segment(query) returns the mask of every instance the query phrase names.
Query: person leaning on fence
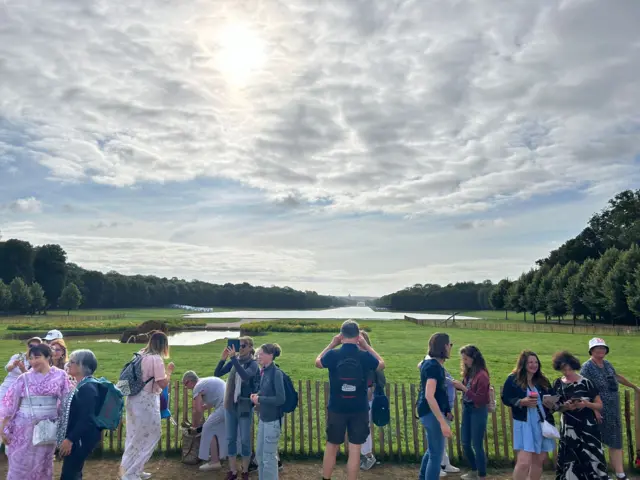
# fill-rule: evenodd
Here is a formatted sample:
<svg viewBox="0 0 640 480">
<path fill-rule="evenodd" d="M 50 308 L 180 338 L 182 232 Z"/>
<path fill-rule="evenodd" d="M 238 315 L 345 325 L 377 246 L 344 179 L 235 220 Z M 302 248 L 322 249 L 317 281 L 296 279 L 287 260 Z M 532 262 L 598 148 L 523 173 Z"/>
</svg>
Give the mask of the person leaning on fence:
<svg viewBox="0 0 640 480">
<path fill-rule="evenodd" d="M 578 372 L 581 366 L 579 360 L 569 352 L 563 351 L 555 354 L 553 358 L 553 369 L 564 374 L 554 382 L 554 389 L 558 397 L 559 410 L 562 414 L 560 433 L 561 434 L 556 473 L 556 480 L 608 480 L 605 456 L 602 445 L 599 425 L 602 421 L 600 414 L 603 405 L 598 390 L 590 380 L 582 376 Z"/>
<path fill-rule="evenodd" d="M 240 351 L 236 352 L 234 348 L 227 347 L 223 350 L 222 357 L 215 370 L 214 375 L 220 377 L 229 374 L 226 384 L 224 405 L 229 467 L 226 480 L 236 480 L 238 476 L 237 465 L 237 451 L 238 429 L 240 433 L 242 464 L 242 478 L 247 480 L 249 473 L 249 466 L 251 459 L 251 428 L 253 421 L 253 407 L 250 396 L 257 391 L 258 365 L 254 358 L 255 353 L 253 339 L 249 337 L 240 337 Z"/>
<path fill-rule="evenodd" d="M 96 424 L 95 415 L 100 406 L 99 391 L 96 383 L 83 381 L 92 377 L 98 366 L 97 360 L 93 352 L 89 350 L 76 350 L 69 356 L 68 367 L 69 373 L 75 381 L 77 388 L 63 401 L 61 419 L 58 426 L 58 434 L 64 438 L 59 447 L 59 455 L 64 458 L 60 480 L 83 480 L 82 471 L 86 460 L 100 440 L 101 431 Z"/>
<path fill-rule="evenodd" d="M 464 451 L 472 471 L 461 476 L 462 480 L 469 480 L 484 479 L 486 475 L 487 462 L 483 443 L 487 427 L 488 413 L 488 406 L 490 402 L 490 379 L 486 363 L 479 349 L 473 345 L 467 345 L 460 349 L 462 382 L 453 381 L 455 388 L 463 393 L 463 416 L 461 424 L 461 434 Z"/>
<path fill-rule="evenodd" d="M 542 372 L 538 356 L 533 351 L 523 351 L 518 358 L 515 368 L 506 381 L 503 387 L 502 400 L 504 404 L 512 409 L 513 419 L 513 448 L 518 452 L 513 476 L 514 480 L 540 480 L 545 460 L 548 459 L 548 453 L 553 451 L 555 446 L 555 440 L 551 438 L 544 438 L 542 430 L 542 418 L 552 425 L 555 424 L 552 412 L 549 408 L 554 406 L 555 402 L 545 404 L 544 396 L 554 394 L 553 390 L 548 379 Z"/>
<path fill-rule="evenodd" d="M 383 370 L 385 365 L 383 360 L 365 340 L 362 336 L 358 324 L 353 320 L 347 320 L 342 324 L 340 334 L 336 335 L 329 344 L 317 357 L 315 362 L 316 368 L 325 368 L 329 370 L 330 391 L 326 432 L 327 440 L 323 461 L 323 479 L 330 479 L 334 468 L 339 447 L 345 440 L 345 434 L 348 434 L 349 448 L 347 470 L 347 480 L 356 480 L 359 472 L 361 447 L 365 442 L 370 432 L 369 423 L 369 404 L 367 398 L 367 378 L 370 371 Z M 340 349 L 334 350 L 338 345 L 343 345 Z"/>
<path fill-rule="evenodd" d="M 259 350 L 258 362 L 261 367 L 261 377 L 258 393 L 251 394 L 251 401 L 259 409 L 259 416 L 258 433 L 256 445 L 256 456 L 259 470 L 259 480 L 278 480 L 278 447 L 281 431 L 282 406 L 285 402 L 285 390 L 283 372 L 272 362 L 281 355 L 282 351 L 279 344 L 263 344 Z"/>
<path fill-rule="evenodd" d="M 603 443 L 609 447 L 610 461 L 615 470 L 617 478 L 621 480 L 627 478 L 624 472 L 623 457 L 622 421 L 620 404 L 619 383 L 640 393 L 640 388 L 628 380 L 616 371 L 612 364 L 605 359 L 609 352 L 609 348 L 603 338 L 594 338 L 589 341 L 589 354 L 591 358 L 582 365 L 581 375 L 590 380 L 598 390 L 603 403 L 601 431 Z"/>
<path fill-rule="evenodd" d="M 445 368 L 446 386 L 449 405 L 450 413 L 445 416 L 450 427 L 454 416 L 453 415 L 454 407 L 456 400 L 456 390 L 453 384 L 453 378 L 446 368 Z M 442 456 L 441 465 L 440 477 L 445 477 L 450 473 L 459 473 L 460 469 L 452 465 L 445 445 Z M 431 357 L 427 354 L 424 359 L 419 362 L 417 366 L 419 372 L 423 363 L 423 362 L 431 359 Z M 426 440 L 426 429 L 424 435 Z"/>
<path fill-rule="evenodd" d="M 450 406 L 447 391 L 445 370 L 443 366 L 446 360 L 450 357 L 450 353 L 453 346 L 448 335 L 444 333 L 436 333 L 430 337 L 428 354 L 431 358 L 423 362 L 420 369 L 420 384 L 417 405 L 418 415 L 427 435 L 428 446 L 421 463 L 419 474 L 419 480 L 438 480 L 441 472 L 441 461 L 445 444 L 444 439 L 451 436 L 451 430 L 447 416 L 450 416 Z"/>
<path fill-rule="evenodd" d="M 162 389 L 168 385 L 175 366 L 170 362 L 165 370 L 164 359 L 169 358 L 170 351 L 168 339 L 165 333 L 156 330 L 151 336 L 147 345 L 140 353 L 142 357 L 142 379 L 145 384 L 144 388 L 137 394 L 126 398 L 126 434 L 125 447 L 120 469 L 121 480 L 137 480 L 150 478 L 151 474 L 143 471 L 145 464 L 149 461 L 162 434 L 160 412 L 160 396 Z"/>
<path fill-rule="evenodd" d="M 226 386 L 225 382 L 217 377 L 211 377 L 199 378 L 195 372 L 187 371 L 182 378 L 183 387 L 193 390 L 193 405 L 192 409 L 193 415 L 192 427 L 197 429 L 202 426 L 202 434 L 198 457 L 205 462 L 199 469 L 203 471 L 219 470 L 221 467 L 220 458 L 226 458 L 227 454 L 224 401 Z M 204 422 L 204 411 L 209 408 L 215 409 Z"/>
</svg>

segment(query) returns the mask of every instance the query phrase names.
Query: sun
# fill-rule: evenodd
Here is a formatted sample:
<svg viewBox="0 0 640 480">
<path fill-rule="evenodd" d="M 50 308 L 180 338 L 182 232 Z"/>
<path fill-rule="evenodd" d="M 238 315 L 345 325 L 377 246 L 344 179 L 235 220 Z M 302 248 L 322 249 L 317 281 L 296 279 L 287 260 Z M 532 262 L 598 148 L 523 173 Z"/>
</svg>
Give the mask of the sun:
<svg viewBox="0 0 640 480">
<path fill-rule="evenodd" d="M 222 73 L 229 83 L 235 86 L 242 86 L 248 83 L 253 75 L 262 68 L 266 59 L 264 42 L 257 33 L 247 25 L 241 24 L 231 24 L 221 28 L 215 38 L 216 47 L 213 56 L 216 68 Z"/>
</svg>

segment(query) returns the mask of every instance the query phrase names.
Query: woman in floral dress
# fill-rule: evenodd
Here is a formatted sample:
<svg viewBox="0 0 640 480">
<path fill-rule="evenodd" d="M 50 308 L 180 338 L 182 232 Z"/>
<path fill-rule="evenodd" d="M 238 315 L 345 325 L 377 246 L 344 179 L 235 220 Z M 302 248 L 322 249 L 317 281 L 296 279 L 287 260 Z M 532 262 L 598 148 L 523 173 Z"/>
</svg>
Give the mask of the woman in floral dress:
<svg viewBox="0 0 640 480">
<path fill-rule="evenodd" d="M 29 349 L 28 357 L 31 367 L 29 371 L 21 375 L 11 387 L 0 404 L 0 419 L 2 419 L 2 438 L 6 446 L 9 465 L 7 480 L 51 480 L 53 476 L 53 465 L 55 444 L 34 446 L 32 440 L 35 422 L 46 419 L 57 420 L 62 399 L 70 392 L 70 384 L 65 372 L 50 365 L 51 349 L 47 344 L 40 344 Z M 30 401 L 27 397 L 27 388 Z"/>
</svg>

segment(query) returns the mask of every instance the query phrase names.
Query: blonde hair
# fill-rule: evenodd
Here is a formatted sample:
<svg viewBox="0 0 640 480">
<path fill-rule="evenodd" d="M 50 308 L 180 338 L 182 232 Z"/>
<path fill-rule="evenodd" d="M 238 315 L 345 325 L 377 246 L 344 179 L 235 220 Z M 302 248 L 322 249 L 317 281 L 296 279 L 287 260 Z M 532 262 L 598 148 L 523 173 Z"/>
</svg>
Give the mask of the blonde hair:
<svg viewBox="0 0 640 480">
<path fill-rule="evenodd" d="M 51 362 L 52 365 L 60 369 L 64 369 L 65 366 L 68 361 L 68 350 L 65 341 L 62 339 L 56 339 L 51 341 L 49 345 L 52 351 Z M 53 357 L 53 345 L 58 345 L 64 349 L 63 355 L 56 361 Z"/>
<path fill-rule="evenodd" d="M 160 331 L 154 331 L 151 335 L 148 342 L 147 346 L 143 350 L 144 353 L 154 355 L 159 355 L 163 358 L 169 358 L 170 349 L 167 335 Z"/>
</svg>

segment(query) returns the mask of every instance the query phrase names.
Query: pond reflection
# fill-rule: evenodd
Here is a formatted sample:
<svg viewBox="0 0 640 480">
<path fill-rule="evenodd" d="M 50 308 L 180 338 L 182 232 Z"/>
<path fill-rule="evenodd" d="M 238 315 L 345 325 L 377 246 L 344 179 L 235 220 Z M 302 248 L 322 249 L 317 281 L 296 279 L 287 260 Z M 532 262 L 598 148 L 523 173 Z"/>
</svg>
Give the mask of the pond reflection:
<svg viewBox="0 0 640 480">
<path fill-rule="evenodd" d="M 216 331 L 198 330 L 194 331 L 175 332 L 169 334 L 169 342 L 171 346 L 188 346 L 201 345 L 228 338 L 239 338 L 240 331 Z M 67 341 L 82 342 L 115 343 L 120 343 L 120 335 L 88 335 L 86 336 L 73 336 L 67 337 Z"/>
</svg>

